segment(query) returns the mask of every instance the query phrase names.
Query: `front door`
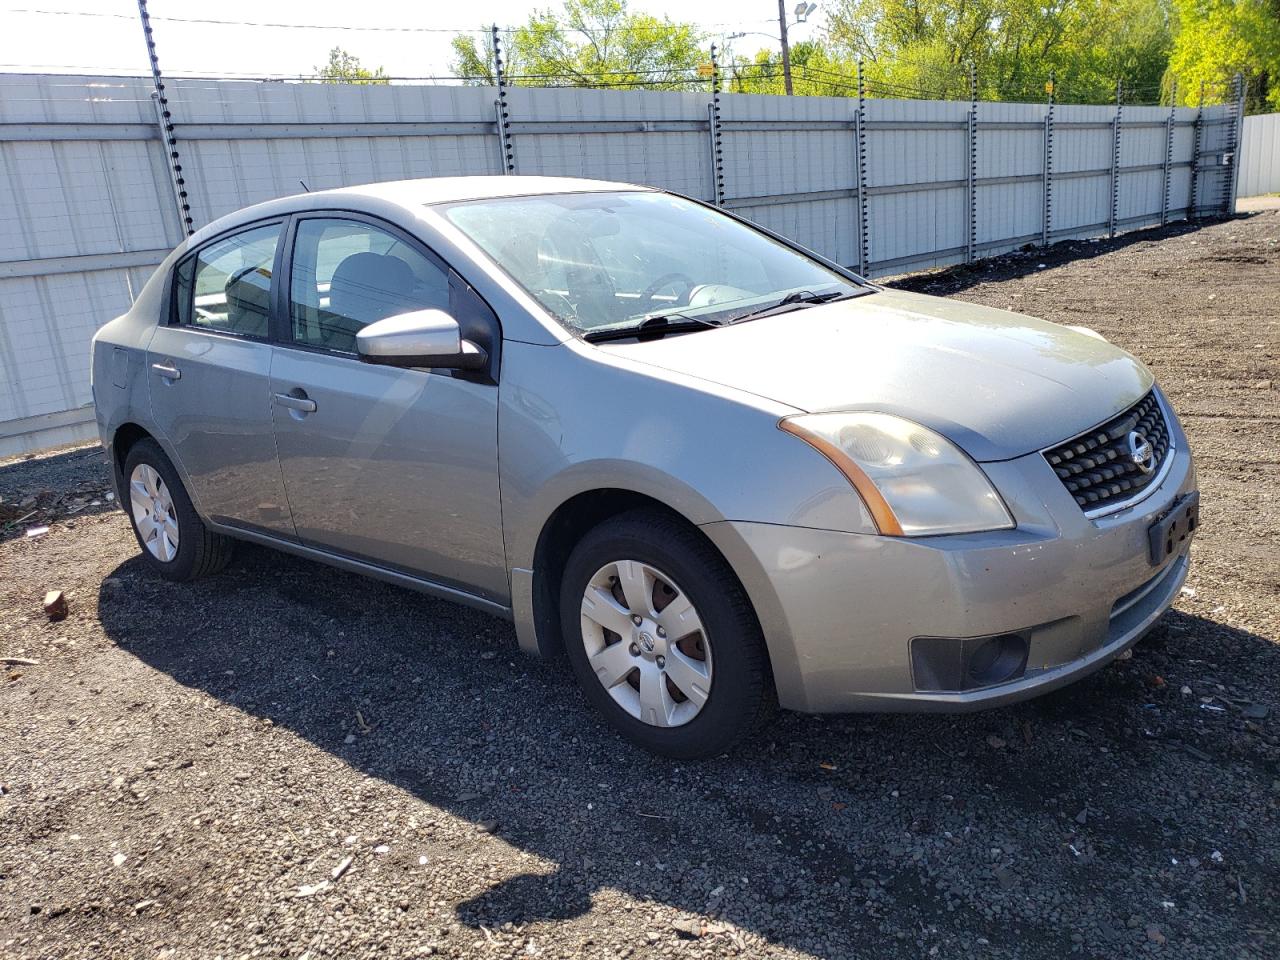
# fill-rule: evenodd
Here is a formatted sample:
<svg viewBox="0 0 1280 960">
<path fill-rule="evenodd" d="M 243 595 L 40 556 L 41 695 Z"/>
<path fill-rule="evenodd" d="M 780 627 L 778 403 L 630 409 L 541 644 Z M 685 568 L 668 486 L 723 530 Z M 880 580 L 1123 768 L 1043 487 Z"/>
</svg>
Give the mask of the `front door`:
<svg viewBox="0 0 1280 960">
<path fill-rule="evenodd" d="M 149 389 L 154 420 L 186 475 L 198 508 L 213 521 L 249 527 L 292 538 L 294 534 L 276 454 L 272 425 L 269 381 L 272 347 L 268 339 L 272 283 L 283 224 L 278 222 L 252 226 L 202 246 L 176 267 L 171 316 L 159 325 L 147 351 Z"/>
<path fill-rule="evenodd" d="M 293 232 L 287 322 L 271 366 L 272 413 L 280 462 L 298 536 L 304 543 L 468 590 L 500 603 L 507 601 L 508 591 L 501 526 L 497 455 L 497 386 L 448 372 L 372 365 L 358 360 L 354 334 L 368 323 L 407 311 L 433 307 L 455 312 L 462 308 L 458 297 L 475 296 L 438 259 L 406 234 L 365 220 L 335 216 L 297 219 Z"/>
</svg>

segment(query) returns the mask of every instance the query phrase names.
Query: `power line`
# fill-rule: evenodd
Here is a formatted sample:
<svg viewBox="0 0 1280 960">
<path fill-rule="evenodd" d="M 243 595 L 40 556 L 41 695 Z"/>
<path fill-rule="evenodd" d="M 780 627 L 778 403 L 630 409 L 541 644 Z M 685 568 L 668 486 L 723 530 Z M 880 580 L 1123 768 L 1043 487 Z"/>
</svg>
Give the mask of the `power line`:
<svg viewBox="0 0 1280 960">
<path fill-rule="evenodd" d="M 319 29 L 354 32 L 421 33 L 488 33 L 486 29 L 435 27 L 386 27 L 331 24 L 297 24 L 278 22 L 236 21 L 207 18 L 194 18 L 153 16 L 151 21 L 204 25 L 215 25 L 294 29 Z M 92 11 L 72 11 L 20 8 L 3 11 L 6 13 L 51 16 L 84 17 L 125 20 L 137 20 L 135 16 L 129 14 Z"/>
<path fill-rule="evenodd" d="M 199 25 L 250 27 L 280 29 L 328 30 L 350 32 L 418 34 L 471 34 L 488 35 L 488 28 L 457 27 L 412 27 L 366 26 L 343 24 L 317 24 L 231 20 L 208 18 L 152 16 L 151 21 Z M 13 14 L 101 18 L 106 19 L 131 20 L 137 19 L 129 14 L 94 11 L 70 11 L 27 8 L 13 8 L 1 12 Z M 601 30 L 566 26 L 566 32 L 591 36 L 610 33 L 636 33 L 647 34 L 655 32 L 655 28 L 614 27 Z M 673 23 L 676 27 L 688 25 L 699 29 L 717 27 L 730 28 L 772 21 L 755 21 L 724 23 L 691 24 Z M 507 32 L 517 29 L 508 27 Z"/>
<path fill-rule="evenodd" d="M 513 74 L 510 79 L 523 85 L 607 87 L 612 86 L 691 86 L 708 78 L 692 74 L 696 67 L 654 69 Z M 315 24 L 266 21 L 237 21 L 205 17 L 151 17 L 153 21 L 199 25 L 408 34 L 486 34 L 483 28 L 359 26 L 346 24 Z M 867 88 L 890 97 L 950 100 L 960 95 L 945 83 L 961 68 L 952 64 L 929 64 L 892 54 L 879 62 L 903 64 L 928 70 L 933 76 L 918 78 L 916 83 L 943 81 L 941 86 L 933 88 L 886 80 L 867 79 Z M 172 71 L 170 76 L 199 80 L 315 81 L 314 75 L 191 69 Z M 984 90 L 984 98 L 1039 100 L 1040 83 L 1031 77 L 1000 81 Z M 131 67 L 83 65 L 23 64 L 0 64 L 0 68 L 91 71 L 102 76 L 125 77 L 138 76 Z M 811 83 L 841 90 L 854 90 L 856 81 L 850 76 L 802 64 L 799 74 Z M 135 19 L 131 14 L 94 11 L 71 11 L 34 8 L 11 8 L 1 12 L 42 16 L 85 17 L 131 21 Z M 775 64 L 741 63 L 727 65 L 727 75 L 738 82 L 774 78 Z M 401 82 L 472 83 L 489 81 L 488 76 L 444 75 L 390 76 L 375 78 Z M 1093 89 L 1093 84 L 1068 80 L 1058 86 L 1062 95 L 1073 90 L 1080 101 L 1109 102 L 1106 96 Z M 1126 88 L 1133 100 L 1162 99 L 1165 93 L 1159 84 Z M 567 33 L 593 37 L 601 33 L 627 33 L 634 28 L 619 27 L 604 31 L 565 27 Z M 733 28 L 747 25 L 740 23 L 692 24 L 698 30 L 716 26 Z M 1207 89 L 1216 90 L 1227 85 L 1212 83 Z M 649 28 L 635 28 L 633 32 L 650 33 Z M 505 28 L 507 36 L 521 28 Z M 872 64 L 878 60 L 872 52 Z"/>
<path fill-rule="evenodd" d="M 187 70 L 166 70 L 166 76 L 174 79 L 193 80 L 217 80 L 331 82 L 313 74 L 270 74 L 259 72 L 235 72 L 212 70 L 199 70 L 191 68 Z M 68 70 L 93 71 L 80 75 L 89 78 L 97 76 L 117 79 L 148 78 L 133 67 L 74 64 L 0 64 L 0 68 L 11 68 L 33 75 L 43 74 L 49 71 Z M 390 76 L 377 77 L 376 81 L 442 81 L 453 82 L 480 81 L 490 79 L 481 75 L 440 74 L 440 75 Z M 380 85 L 369 80 L 349 81 L 358 85 Z M 46 68 L 38 71 L 32 70 L 33 66 Z"/>
<path fill-rule="evenodd" d="M 605 89 L 615 87 L 705 84 L 710 79 L 698 75 L 695 67 L 682 71 L 630 71 L 566 73 L 510 74 L 505 79 L 522 85 L 569 86 Z M 334 82 L 312 75 L 243 73 L 192 70 L 188 71 L 166 71 L 170 79 L 191 80 L 266 82 L 302 82 L 309 83 Z M 468 84 L 492 85 L 493 78 L 485 75 L 443 74 L 422 76 L 385 76 L 370 80 L 354 80 L 349 83 L 364 86 L 379 86 L 382 80 L 402 82 L 432 82 L 444 84 Z M 43 65 L 52 70 L 87 70 L 85 77 L 110 77 L 114 79 L 147 79 L 140 72 L 110 73 L 111 68 L 88 65 Z M 0 68 L 25 66 L 16 64 L 0 64 Z"/>
<path fill-rule="evenodd" d="M 692 86 L 710 82 L 694 66 L 629 70 L 529 73 L 509 74 L 509 80 L 522 86 L 579 87 L 591 89 Z M 192 81 L 296 82 L 328 82 L 313 74 L 276 74 L 191 68 L 166 72 L 170 78 Z M 71 70 L 85 72 L 80 76 L 119 79 L 146 79 L 135 68 L 103 65 L 0 63 L 0 68 L 32 75 Z M 873 79 L 864 81 L 869 92 L 899 99 L 962 100 L 958 92 Z M 982 100 L 990 102 L 1038 102 L 1044 89 L 1031 79 L 1024 84 L 999 84 L 982 92 Z M 492 77 L 484 74 L 387 75 L 375 79 L 407 83 L 429 83 L 443 85 L 492 84 Z M 781 76 L 777 64 L 747 63 L 726 66 L 726 81 L 736 83 L 775 79 Z M 801 66 L 798 78 L 815 86 L 848 91 L 856 90 L 855 78 L 818 68 Z M 1084 85 L 1070 85 L 1060 80 L 1056 86 L 1059 97 L 1075 95 L 1074 105 L 1107 105 L 1111 101 L 1102 96 L 1079 92 Z M 1164 94 L 1156 84 L 1126 88 L 1126 102 L 1136 105 L 1162 102 Z M 1217 93 L 1228 84 L 1206 84 L 1206 93 Z M 351 81 L 357 85 L 379 85 L 368 81 Z"/>
</svg>

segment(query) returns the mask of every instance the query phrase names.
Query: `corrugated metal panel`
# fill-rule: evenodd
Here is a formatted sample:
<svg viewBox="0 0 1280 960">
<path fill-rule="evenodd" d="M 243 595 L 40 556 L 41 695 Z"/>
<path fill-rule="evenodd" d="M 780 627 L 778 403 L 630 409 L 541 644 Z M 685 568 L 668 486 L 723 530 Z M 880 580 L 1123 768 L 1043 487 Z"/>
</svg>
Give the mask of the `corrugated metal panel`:
<svg viewBox="0 0 1280 960">
<path fill-rule="evenodd" d="M 1246 117 L 1243 124 L 1242 143 L 1242 160 L 1239 177 L 1238 196 L 1245 197 L 1280 192 L 1280 113 Z"/>
<path fill-rule="evenodd" d="M 517 174 L 576 176 L 647 184 L 698 197 L 710 198 L 709 135 L 705 129 L 661 130 L 662 124 L 705 125 L 707 118 L 707 96 L 687 93 L 564 89 L 515 88 L 507 95 L 513 120 L 522 122 L 565 123 L 565 132 L 515 133 Z M 624 119 L 635 123 L 630 130 L 599 127 L 600 132 L 582 132 L 582 126 Z M 646 124 L 660 128 L 648 133 L 641 128 Z"/>
<path fill-rule="evenodd" d="M 181 239 L 148 79 L 0 75 L 0 386 L 0 453 L 73 437 L 88 394 L 88 344 L 94 328 L 126 309 L 161 252 Z M 301 191 L 300 179 L 313 190 L 362 182 L 442 175 L 501 174 L 494 89 L 451 86 L 367 86 L 174 80 L 166 84 L 196 226 L 251 203 Z M 726 206 L 849 266 L 860 261 L 855 99 L 723 95 L 721 113 Z M 593 177 L 649 184 L 704 198 L 714 195 L 707 94 L 516 88 L 508 95 L 518 173 Z M 866 133 L 870 274 L 881 275 L 966 260 L 970 236 L 968 109 L 965 102 L 868 100 Z M 978 104 L 974 252 L 984 256 L 1040 239 L 1044 205 L 1043 104 Z M 1111 210 L 1112 107 L 1059 106 L 1056 110 L 1052 238 L 1104 233 Z M 1198 190 L 1202 211 L 1221 204 L 1230 181 L 1220 155 L 1231 143 L 1226 107 L 1205 108 Z M 1165 108 L 1125 108 L 1121 139 L 1122 168 L 1163 164 Z M 1158 222 L 1163 198 L 1163 168 L 1120 173 L 1119 226 Z M 1190 197 L 1194 109 L 1178 109 L 1170 179 L 1171 217 L 1183 216 Z M 1250 117 L 1244 155 L 1275 159 L 1275 134 L 1265 141 Z M 1246 172 L 1240 192 L 1257 189 Z"/>
<path fill-rule="evenodd" d="M 741 214 L 845 265 L 857 261 L 856 145 L 853 124 L 856 102 L 846 98 L 795 98 L 736 95 L 722 96 L 722 111 L 726 200 L 731 209 L 738 198 L 776 198 L 776 202 L 755 204 L 738 209 Z M 843 197 L 814 198 L 813 194 L 842 193 Z M 746 125 L 735 131 L 734 124 Z"/>
<path fill-rule="evenodd" d="M 1044 104 L 978 103 L 977 173 L 978 178 L 976 240 L 981 245 L 999 244 L 985 247 L 984 253 L 1021 246 L 1024 241 L 1017 240 L 1007 245 L 999 242 L 1040 234 L 1043 221 Z M 999 181 L 984 185 L 983 180 Z M 1011 183 L 1008 178 L 1019 178 Z"/>
<path fill-rule="evenodd" d="M 968 169 L 967 124 L 968 104 L 955 102 L 871 100 L 867 101 L 867 175 L 871 273 L 900 272 L 897 262 L 965 246 L 968 234 L 968 195 L 965 185 Z"/>
<path fill-rule="evenodd" d="M 4 372 L 0 390 L 0 423 L 76 408 L 90 402 L 89 381 L 89 341 L 100 323 L 127 310 L 138 288 L 131 271 L 113 270 L 0 280 L 0 372 Z"/>
<path fill-rule="evenodd" d="M 204 223 L 242 207 L 276 197 L 301 192 L 303 180 L 312 191 L 365 182 L 435 176 L 501 173 L 496 138 L 482 133 L 462 136 L 325 136 L 327 126 L 334 124 L 404 124 L 425 119 L 494 122 L 494 91 L 481 88 L 238 83 L 173 81 L 168 86 L 183 158 L 196 224 Z M 254 135 L 217 139 L 183 139 L 184 127 L 200 124 L 254 125 Z M 279 136 L 279 125 L 314 125 L 309 136 Z"/>
</svg>

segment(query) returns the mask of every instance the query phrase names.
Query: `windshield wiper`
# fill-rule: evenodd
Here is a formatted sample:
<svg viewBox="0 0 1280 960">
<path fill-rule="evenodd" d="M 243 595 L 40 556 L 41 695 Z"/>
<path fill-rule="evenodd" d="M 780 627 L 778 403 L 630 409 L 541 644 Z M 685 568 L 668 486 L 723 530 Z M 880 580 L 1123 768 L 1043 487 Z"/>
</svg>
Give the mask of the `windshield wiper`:
<svg viewBox="0 0 1280 960">
<path fill-rule="evenodd" d="M 643 341 L 659 338 L 669 333 L 683 333 L 727 325 L 810 306 L 859 296 L 860 292 L 831 291 L 819 294 L 809 290 L 801 290 L 790 293 L 777 302 L 726 321 L 717 321 L 675 313 L 652 315 L 637 324 L 591 331 L 583 335 L 584 340 L 595 343 L 634 338 Z"/>
<path fill-rule="evenodd" d="M 637 339 L 642 341 L 657 339 L 670 333 L 684 333 L 722 326 L 715 321 L 673 313 L 649 316 L 638 324 L 592 331 L 583 334 L 583 339 L 591 343 L 595 343 L 627 339 Z"/>
<path fill-rule="evenodd" d="M 808 306 L 848 299 L 860 295 L 859 293 L 849 293 L 838 291 L 816 294 L 806 289 L 789 294 L 776 303 L 738 316 L 727 322 L 732 324 L 798 309 Z"/>
</svg>

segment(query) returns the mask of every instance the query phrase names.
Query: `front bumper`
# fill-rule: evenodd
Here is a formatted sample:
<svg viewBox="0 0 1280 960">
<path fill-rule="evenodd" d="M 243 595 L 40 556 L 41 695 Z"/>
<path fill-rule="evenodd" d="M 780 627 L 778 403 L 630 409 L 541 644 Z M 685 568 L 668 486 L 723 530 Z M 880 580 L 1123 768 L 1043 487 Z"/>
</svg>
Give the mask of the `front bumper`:
<svg viewBox="0 0 1280 960">
<path fill-rule="evenodd" d="M 764 628 L 781 705 L 806 712 L 968 710 L 1014 702 L 1063 686 L 1105 665 L 1138 640 L 1173 603 L 1188 573 L 1190 542 L 1157 566 L 1151 564 L 1147 529 L 1196 485 L 1194 468 L 1180 429 L 1172 468 L 1144 500 L 1120 512 L 1090 520 L 1082 512 L 1038 453 L 983 467 L 1004 496 L 1017 524 L 1016 529 L 976 534 L 908 539 L 725 520 L 702 527 L 739 574 Z M 927 689 L 913 673 L 912 638 L 969 638 L 1018 632 L 1028 640 L 1025 670 L 1008 682 L 955 692 Z"/>
</svg>

